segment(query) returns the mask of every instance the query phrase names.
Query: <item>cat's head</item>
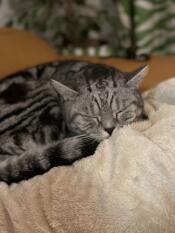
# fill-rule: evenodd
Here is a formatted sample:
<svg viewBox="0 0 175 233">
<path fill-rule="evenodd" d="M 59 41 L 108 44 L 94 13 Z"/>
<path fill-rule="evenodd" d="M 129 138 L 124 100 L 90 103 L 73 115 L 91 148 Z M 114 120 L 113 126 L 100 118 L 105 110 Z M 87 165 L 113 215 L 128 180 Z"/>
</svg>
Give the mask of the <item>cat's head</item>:
<svg viewBox="0 0 175 233">
<path fill-rule="evenodd" d="M 136 121 L 144 119 L 145 115 L 143 107 L 143 100 L 138 89 L 140 82 L 142 81 L 148 70 L 148 66 L 143 67 L 129 73 L 125 73 L 107 66 L 97 66 L 96 68 L 92 68 L 88 73 L 87 85 L 82 86 L 79 92 L 73 90 L 54 80 L 53 79 L 52 84 L 56 90 L 64 99 L 64 112 L 67 125 L 70 131 L 76 134 L 86 134 L 99 141 L 109 137 L 114 129 L 114 128 L 118 128 Z"/>
</svg>

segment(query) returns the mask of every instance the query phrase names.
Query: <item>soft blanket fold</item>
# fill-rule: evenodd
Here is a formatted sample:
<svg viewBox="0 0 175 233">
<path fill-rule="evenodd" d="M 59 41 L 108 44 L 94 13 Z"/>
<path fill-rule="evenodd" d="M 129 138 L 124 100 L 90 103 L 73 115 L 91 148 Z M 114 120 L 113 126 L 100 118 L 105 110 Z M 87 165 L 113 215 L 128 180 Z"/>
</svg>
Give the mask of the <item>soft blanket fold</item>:
<svg viewBox="0 0 175 233">
<path fill-rule="evenodd" d="M 138 232 L 142 233 L 150 232 L 154 233 L 175 232 L 175 107 L 172 100 L 175 96 L 174 92 L 170 90 L 175 83 L 175 79 L 172 79 L 145 94 L 145 98 L 146 108 L 149 113 L 150 120 L 143 122 L 133 124 L 114 132 L 111 138 L 104 141 L 98 148 L 95 155 L 81 160 L 77 162 L 72 166 L 55 168 L 46 174 L 18 184 L 14 184 L 9 187 L 4 183 L 0 183 L 0 232 L 5 233 L 41 233 L 55 232 L 60 233 L 134 233 Z M 166 97 L 167 93 L 173 95 L 170 100 Z M 161 92 L 161 97 L 157 98 Z"/>
</svg>

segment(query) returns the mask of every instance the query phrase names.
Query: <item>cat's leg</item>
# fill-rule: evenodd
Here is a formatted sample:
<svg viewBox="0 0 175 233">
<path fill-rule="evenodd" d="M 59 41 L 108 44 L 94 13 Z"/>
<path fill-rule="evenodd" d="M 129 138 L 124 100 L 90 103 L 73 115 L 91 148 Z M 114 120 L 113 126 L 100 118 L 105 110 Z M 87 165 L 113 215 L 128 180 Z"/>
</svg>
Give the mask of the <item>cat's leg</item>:
<svg viewBox="0 0 175 233">
<path fill-rule="evenodd" d="M 24 152 L 21 156 L 13 156 L 4 161 L 0 162 L 0 180 L 9 183 L 18 182 L 22 180 L 26 180 L 36 175 L 44 173 L 54 167 L 62 165 L 70 165 L 75 161 L 79 159 L 93 154 L 98 144 L 99 143 L 92 139 L 84 137 L 72 137 L 63 140 L 51 145 L 41 149 L 37 150 L 32 150 Z"/>
</svg>

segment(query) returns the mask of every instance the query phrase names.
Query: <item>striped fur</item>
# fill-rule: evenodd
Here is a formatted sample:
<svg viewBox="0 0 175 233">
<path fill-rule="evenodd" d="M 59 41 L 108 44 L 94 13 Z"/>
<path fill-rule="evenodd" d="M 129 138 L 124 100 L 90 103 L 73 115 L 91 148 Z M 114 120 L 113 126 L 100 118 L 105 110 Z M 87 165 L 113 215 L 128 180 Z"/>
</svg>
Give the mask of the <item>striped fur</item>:
<svg viewBox="0 0 175 233">
<path fill-rule="evenodd" d="M 68 61 L 66 62 L 56 62 L 46 65 L 42 65 L 6 78 L 0 84 L 0 180 L 8 183 L 17 182 L 28 179 L 36 175 L 41 174 L 56 166 L 63 165 L 70 165 L 76 160 L 93 154 L 99 142 L 105 138 L 109 137 L 115 127 L 120 127 L 127 123 L 143 118 L 143 101 L 137 89 L 138 84 L 143 75 L 144 68 L 138 70 L 133 73 L 124 73 L 111 67 L 103 65 L 92 64 L 85 62 Z"/>
</svg>

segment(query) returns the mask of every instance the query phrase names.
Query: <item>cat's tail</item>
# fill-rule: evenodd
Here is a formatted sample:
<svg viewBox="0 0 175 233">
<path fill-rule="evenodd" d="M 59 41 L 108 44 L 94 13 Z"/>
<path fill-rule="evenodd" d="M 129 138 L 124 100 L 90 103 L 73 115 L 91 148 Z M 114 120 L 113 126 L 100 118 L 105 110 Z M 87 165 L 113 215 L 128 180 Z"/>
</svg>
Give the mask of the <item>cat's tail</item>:
<svg viewBox="0 0 175 233">
<path fill-rule="evenodd" d="M 80 137 L 71 137 L 58 142 L 44 149 L 36 151 L 27 151 L 19 156 L 13 156 L 5 160 L 0 163 L 0 181 L 4 181 L 9 184 L 18 182 L 22 180 L 26 180 L 34 176 L 45 173 L 53 167 L 64 165 L 70 165 L 75 161 L 79 159 L 93 154 L 98 144 L 98 142 L 93 139 L 79 136 Z"/>
</svg>

